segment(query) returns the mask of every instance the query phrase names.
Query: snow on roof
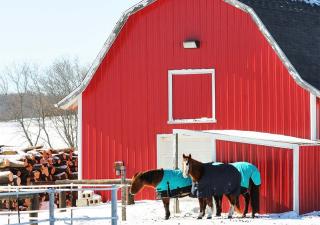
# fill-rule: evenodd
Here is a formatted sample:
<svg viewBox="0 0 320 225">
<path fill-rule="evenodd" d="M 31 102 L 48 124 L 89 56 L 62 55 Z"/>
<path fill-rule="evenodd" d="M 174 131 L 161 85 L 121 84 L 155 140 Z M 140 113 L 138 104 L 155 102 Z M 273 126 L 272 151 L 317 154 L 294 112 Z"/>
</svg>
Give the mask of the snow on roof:
<svg viewBox="0 0 320 225">
<path fill-rule="evenodd" d="M 233 130 L 192 130 L 174 129 L 173 133 L 176 133 L 184 135 L 197 135 L 201 136 L 201 134 L 206 135 L 211 135 L 218 140 L 222 140 L 234 142 L 253 144 L 259 144 L 267 146 L 281 147 L 286 148 L 292 148 L 297 145 L 320 145 L 320 142 L 307 139 L 304 139 L 295 137 L 276 134 L 267 133 L 251 131 Z"/>
<path fill-rule="evenodd" d="M 319 5 L 320 7 L 320 0 L 301 0 L 309 4 L 314 5 Z M 294 0 L 292 1 L 296 1 L 298 0 Z"/>
</svg>

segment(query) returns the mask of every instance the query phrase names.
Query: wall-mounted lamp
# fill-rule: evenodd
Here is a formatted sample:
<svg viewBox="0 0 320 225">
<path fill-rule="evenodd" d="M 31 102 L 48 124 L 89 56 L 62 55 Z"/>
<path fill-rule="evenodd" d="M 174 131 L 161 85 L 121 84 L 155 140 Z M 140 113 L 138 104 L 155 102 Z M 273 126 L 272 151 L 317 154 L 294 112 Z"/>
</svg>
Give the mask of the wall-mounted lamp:
<svg viewBox="0 0 320 225">
<path fill-rule="evenodd" d="M 187 40 L 189 41 L 184 41 L 183 43 L 183 47 L 186 49 L 195 49 L 200 47 L 200 41 L 196 40 Z"/>
</svg>

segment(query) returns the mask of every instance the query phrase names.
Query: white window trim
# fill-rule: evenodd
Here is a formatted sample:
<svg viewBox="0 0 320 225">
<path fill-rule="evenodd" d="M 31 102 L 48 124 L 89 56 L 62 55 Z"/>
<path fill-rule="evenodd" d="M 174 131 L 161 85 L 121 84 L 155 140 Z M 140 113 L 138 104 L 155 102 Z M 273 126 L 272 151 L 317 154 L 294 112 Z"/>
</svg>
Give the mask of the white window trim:
<svg viewBox="0 0 320 225">
<path fill-rule="evenodd" d="M 169 70 L 168 73 L 168 124 L 177 124 L 196 123 L 216 123 L 215 112 L 215 70 L 213 69 L 183 69 L 179 70 Z M 184 119 L 174 119 L 173 116 L 173 101 L 172 96 L 173 98 L 173 76 L 176 75 L 200 75 L 202 74 L 204 75 L 211 74 L 212 82 L 212 117 L 210 118 L 204 118 Z"/>
</svg>

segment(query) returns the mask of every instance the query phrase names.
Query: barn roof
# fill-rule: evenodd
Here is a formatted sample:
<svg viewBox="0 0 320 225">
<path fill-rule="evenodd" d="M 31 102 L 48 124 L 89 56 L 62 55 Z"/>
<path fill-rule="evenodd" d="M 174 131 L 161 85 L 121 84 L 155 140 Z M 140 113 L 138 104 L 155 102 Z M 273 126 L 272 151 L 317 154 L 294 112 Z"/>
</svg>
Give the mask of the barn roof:
<svg viewBox="0 0 320 225">
<path fill-rule="evenodd" d="M 295 81 L 302 87 L 320 97 L 320 15 L 320 4 L 319 0 L 305 0 L 305 2 L 298 1 L 284 0 L 223 0 L 226 2 L 250 14 L 252 18 L 282 61 Z M 89 70 L 81 85 L 59 102 L 56 106 L 65 109 L 73 107 L 77 104 L 77 97 L 83 92 L 90 82 L 99 66 L 111 47 L 129 17 L 142 9 L 156 1 L 157 0 L 143 0 L 125 12 L 117 23 Z"/>
<path fill-rule="evenodd" d="M 261 20 L 276 42 L 285 54 L 303 80 L 319 90 L 320 90 L 320 1 L 318 0 L 297 1 L 287 0 L 238 0 L 252 8 Z"/>
</svg>

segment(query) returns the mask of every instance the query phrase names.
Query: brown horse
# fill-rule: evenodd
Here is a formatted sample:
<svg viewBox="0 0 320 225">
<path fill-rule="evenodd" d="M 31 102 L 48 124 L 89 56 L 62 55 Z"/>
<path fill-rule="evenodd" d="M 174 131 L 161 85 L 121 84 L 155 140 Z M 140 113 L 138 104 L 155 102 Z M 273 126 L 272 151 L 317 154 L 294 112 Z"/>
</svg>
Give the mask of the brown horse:
<svg viewBox="0 0 320 225">
<path fill-rule="evenodd" d="M 182 164 L 183 170 L 183 174 L 185 177 L 190 176 L 193 181 L 199 183 L 199 190 L 201 184 L 204 183 L 204 193 L 201 192 L 200 197 L 208 197 L 213 195 L 215 196 L 216 204 L 218 204 L 217 200 L 221 198 L 222 200 L 222 194 L 226 195 L 230 204 L 229 215 L 228 213 L 228 218 L 232 218 L 233 213 L 235 208 L 240 211 L 240 208 L 238 199 L 240 192 L 241 175 L 234 167 L 226 165 L 226 166 L 218 171 L 214 171 L 214 174 L 217 178 L 218 182 L 211 184 L 208 182 L 203 182 L 206 168 L 206 164 L 200 162 L 192 158 L 190 153 L 189 156 L 183 154 L 183 159 Z M 230 175 L 232 176 L 232 180 L 223 173 L 223 172 L 230 169 Z M 219 182 L 221 187 L 215 186 Z M 219 209 L 221 207 L 217 207 L 217 214 Z M 206 210 L 204 208 L 203 208 L 200 211 Z M 205 207 L 203 203 L 202 207 Z M 214 169 L 214 167 L 211 168 Z"/>
<path fill-rule="evenodd" d="M 163 182 L 164 175 L 166 170 L 160 169 L 155 170 L 151 170 L 137 173 L 133 176 L 132 181 L 130 193 L 134 195 L 136 194 L 146 186 L 152 187 L 157 190 L 157 193 L 160 197 L 163 203 L 165 210 L 165 220 L 169 219 L 170 215 L 169 205 L 170 201 L 170 198 L 182 197 L 189 196 L 191 192 L 191 185 L 189 186 L 184 187 L 171 190 L 160 191 L 158 188 L 160 183 Z M 202 204 L 208 204 L 212 209 L 213 207 L 212 200 L 206 200 L 201 198 L 199 199 L 200 209 L 205 209 Z M 177 177 L 170 179 L 172 180 L 183 179 L 181 170 Z M 200 211 L 198 218 L 199 220 L 205 213 L 204 211 Z M 208 218 L 211 218 L 209 214 Z M 191 184 L 191 179 L 189 183 Z"/>
</svg>

